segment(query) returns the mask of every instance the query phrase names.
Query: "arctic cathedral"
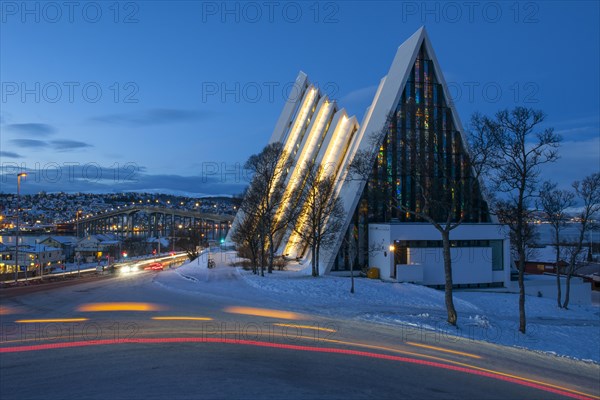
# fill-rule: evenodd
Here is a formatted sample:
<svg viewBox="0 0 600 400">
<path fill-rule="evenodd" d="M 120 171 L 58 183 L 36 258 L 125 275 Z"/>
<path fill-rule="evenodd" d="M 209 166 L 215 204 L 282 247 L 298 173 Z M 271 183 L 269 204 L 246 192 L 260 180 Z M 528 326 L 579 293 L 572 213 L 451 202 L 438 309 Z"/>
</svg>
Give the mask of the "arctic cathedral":
<svg viewBox="0 0 600 400">
<path fill-rule="evenodd" d="M 431 204 L 441 204 L 440 199 L 452 198 L 451 220 L 463 222 L 450 234 L 453 266 L 453 281 L 456 286 L 506 286 L 510 279 L 510 260 L 509 243 L 506 231 L 490 214 L 478 180 L 473 175 L 463 128 L 457 113 L 451 102 L 447 86 L 424 26 L 415 33 L 399 47 L 387 75 L 381 80 L 375 95 L 360 124 L 310 82 L 302 71 L 296 79 L 295 90 L 286 103 L 269 142 L 282 142 L 287 154 L 294 159 L 284 184 L 287 191 L 299 190 L 296 186 L 305 164 L 310 161 L 323 165 L 336 182 L 332 195 L 340 198 L 346 211 L 344 226 L 333 246 L 320 250 L 319 273 L 343 274 L 351 269 L 358 270 L 364 267 L 380 268 L 382 279 L 401 282 L 412 282 L 436 287 L 444 285 L 444 275 L 441 234 L 430 224 L 407 210 L 420 210 L 425 206 L 423 188 L 428 187 L 427 196 Z M 289 228 L 278 240 L 278 254 L 295 259 L 308 266 L 311 261 L 310 248 Z M 372 154 L 373 166 L 368 179 L 351 179 L 348 167 L 357 155 Z M 441 222 L 448 220 L 448 210 L 432 210 L 428 213 Z M 460 184 L 448 185 L 450 181 Z"/>
</svg>

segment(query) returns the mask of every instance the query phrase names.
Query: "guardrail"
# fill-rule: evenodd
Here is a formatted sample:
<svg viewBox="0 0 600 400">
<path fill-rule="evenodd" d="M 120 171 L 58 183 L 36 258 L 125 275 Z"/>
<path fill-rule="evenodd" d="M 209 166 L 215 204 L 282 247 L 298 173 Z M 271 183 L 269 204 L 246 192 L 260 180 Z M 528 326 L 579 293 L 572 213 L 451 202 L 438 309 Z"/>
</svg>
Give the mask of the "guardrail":
<svg viewBox="0 0 600 400">
<path fill-rule="evenodd" d="M 131 258 L 126 261 L 117 262 L 109 265 L 101 264 L 78 269 L 73 269 L 66 271 L 49 273 L 42 276 L 34 276 L 26 278 L 21 278 L 17 279 L 16 284 L 54 278 L 63 278 L 72 277 L 73 275 L 88 274 L 97 272 L 99 267 L 104 267 L 104 272 L 108 271 L 112 266 L 118 270 L 121 267 L 139 263 L 140 265 L 149 264 L 154 262 L 171 263 L 169 265 L 187 259 L 187 253 L 183 252 L 177 252 L 173 254 L 164 253 L 157 256 L 153 256 L 149 258 L 142 257 L 138 258 Z M 0 282 L 0 284 L 8 285 L 16 283 L 14 279 L 8 279 Z"/>
</svg>

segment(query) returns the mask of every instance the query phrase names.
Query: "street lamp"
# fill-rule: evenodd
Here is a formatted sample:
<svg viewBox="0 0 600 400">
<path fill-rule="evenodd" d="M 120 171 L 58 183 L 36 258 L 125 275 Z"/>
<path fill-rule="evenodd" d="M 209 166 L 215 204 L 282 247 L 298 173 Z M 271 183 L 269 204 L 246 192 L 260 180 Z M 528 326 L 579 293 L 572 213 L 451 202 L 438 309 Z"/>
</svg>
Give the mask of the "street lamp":
<svg viewBox="0 0 600 400">
<path fill-rule="evenodd" d="M 78 209 L 76 212 L 76 236 L 78 240 L 79 238 L 79 218 L 82 212 L 83 211 Z"/>
<path fill-rule="evenodd" d="M 20 186 L 21 178 L 27 176 L 26 172 L 22 172 L 17 174 L 17 209 L 16 230 L 16 234 L 15 257 L 15 283 L 19 282 L 18 281 L 18 256 L 19 244 L 20 222 L 19 216 L 20 214 Z"/>
<path fill-rule="evenodd" d="M 42 260 L 42 255 L 45 254 L 45 245 L 42 245 L 42 249 L 40 252 L 40 246 L 39 240 L 36 239 L 36 251 L 38 259 L 38 263 L 40 268 L 40 280 L 43 280 L 43 275 L 44 263 Z"/>
</svg>

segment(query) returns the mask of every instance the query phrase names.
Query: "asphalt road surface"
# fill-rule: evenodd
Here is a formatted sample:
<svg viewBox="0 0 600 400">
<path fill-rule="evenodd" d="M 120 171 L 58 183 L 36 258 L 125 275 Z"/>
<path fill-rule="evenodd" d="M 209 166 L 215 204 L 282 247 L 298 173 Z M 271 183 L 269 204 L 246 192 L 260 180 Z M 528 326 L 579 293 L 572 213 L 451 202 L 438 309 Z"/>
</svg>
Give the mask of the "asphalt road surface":
<svg viewBox="0 0 600 400">
<path fill-rule="evenodd" d="M 480 342 L 419 332 L 413 330 L 291 312 L 283 305 L 255 296 L 236 295 L 235 288 L 243 285 L 232 268 L 219 267 L 208 272 L 210 280 L 231 282 L 230 291 L 191 294 L 170 289 L 156 282 L 164 274 L 173 274 L 177 271 L 145 272 L 14 296 L 4 296 L 1 304 L 0 371 L 0 399 L 6 399 L 258 399 L 406 399 L 509 399 L 600 398 L 600 369 L 597 365 Z"/>
</svg>

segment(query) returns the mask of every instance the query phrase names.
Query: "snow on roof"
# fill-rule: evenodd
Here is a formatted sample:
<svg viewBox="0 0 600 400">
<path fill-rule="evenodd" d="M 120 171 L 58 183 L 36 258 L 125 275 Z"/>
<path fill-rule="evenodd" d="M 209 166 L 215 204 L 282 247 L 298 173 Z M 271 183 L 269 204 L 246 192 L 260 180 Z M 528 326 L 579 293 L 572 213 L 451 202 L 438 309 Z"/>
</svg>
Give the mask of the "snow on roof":
<svg viewBox="0 0 600 400">
<path fill-rule="evenodd" d="M 154 238 L 149 238 L 145 241 L 148 243 L 156 243 L 160 242 L 161 246 L 168 246 L 169 244 L 169 240 L 166 238 L 156 238 L 152 237 Z"/>
<path fill-rule="evenodd" d="M 100 234 L 94 235 L 97 239 L 103 242 L 106 241 L 118 241 L 118 237 L 117 236 L 113 234 L 108 233 L 106 234 Z"/>
<path fill-rule="evenodd" d="M 51 236 L 51 239 L 63 244 L 70 244 L 75 243 L 77 242 L 77 238 L 73 237 L 65 236 Z"/>
<path fill-rule="evenodd" d="M 74 244 L 77 242 L 77 238 L 68 236 L 48 236 L 48 237 L 41 241 L 39 242 L 43 242 L 48 240 L 52 240 L 62 244 Z"/>
<path fill-rule="evenodd" d="M 19 248 L 24 252 L 35 253 L 43 252 L 56 251 L 62 251 L 61 249 L 49 246 L 42 244 L 36 244 L 34 245 L 25 245 L 21 246 L 20 244 Z"/>
<path fill-rule="evenodd" d="M 104 240 L 100 242 L 100 244 L 105 245 L 115 245 L 121 243 L 117 240 Z"/>
</svg>

